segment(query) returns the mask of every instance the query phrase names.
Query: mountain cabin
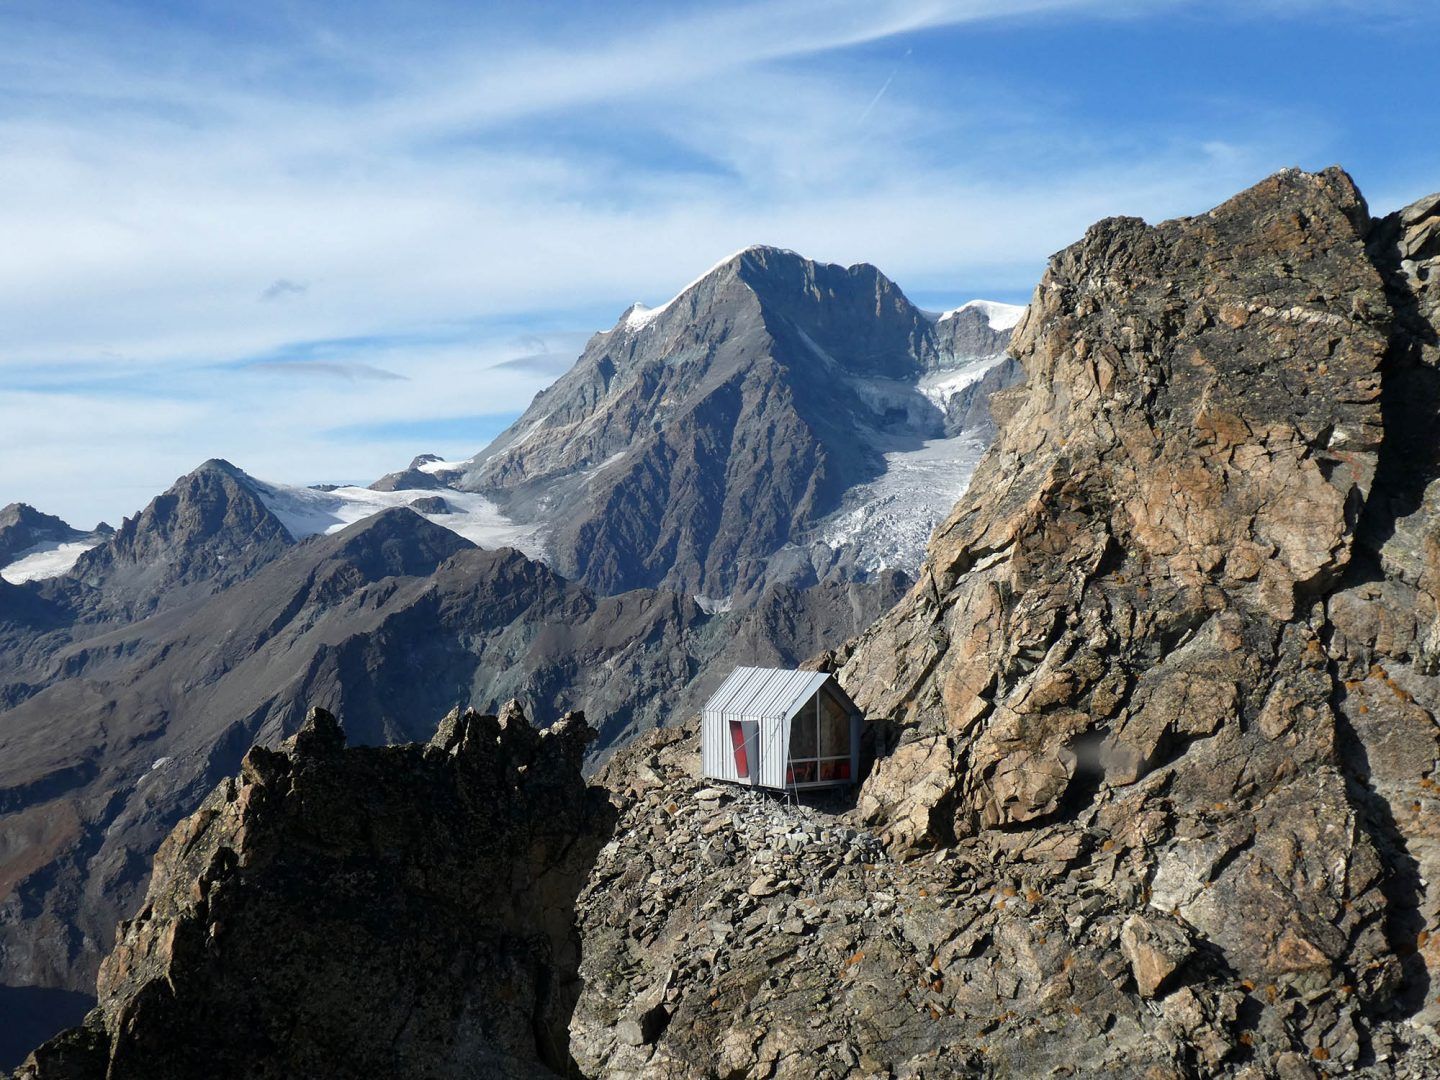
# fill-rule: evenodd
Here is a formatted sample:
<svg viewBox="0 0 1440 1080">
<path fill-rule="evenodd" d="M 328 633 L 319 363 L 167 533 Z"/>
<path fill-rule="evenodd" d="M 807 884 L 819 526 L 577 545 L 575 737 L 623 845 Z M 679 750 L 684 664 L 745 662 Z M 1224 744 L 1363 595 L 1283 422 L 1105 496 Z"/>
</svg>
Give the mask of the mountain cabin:
<svg viewBox="0 0 1440 1080">
<path fill-rule="evenodd" d="M 824 672 L 737 666 L 707 702 L 702 711 L 702 771 L 707 778 L 778 790 L 803 790 L 851 784 L 858 776 L 862 714 L 831 675 Z"/>
</svg>

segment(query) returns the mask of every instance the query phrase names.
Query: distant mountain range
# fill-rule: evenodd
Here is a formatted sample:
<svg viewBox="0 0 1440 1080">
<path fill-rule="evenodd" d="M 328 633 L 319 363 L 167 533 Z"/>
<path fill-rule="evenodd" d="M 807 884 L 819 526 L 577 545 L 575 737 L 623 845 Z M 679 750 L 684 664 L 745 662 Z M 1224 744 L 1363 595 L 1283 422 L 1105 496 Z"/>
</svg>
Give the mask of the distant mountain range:
<svg viewBox="0 0 1440 1080">
<path fill-rule="evenodd" d="M 888 532 L 914 520 L 874 519 L 865 530 L 844 529 L 845 495 L 898 475 L 933 504 L 923 534 L 952 506 L 992 430 L 983 402 L 989 391 L 1015 382 L 1018 370 L 1002 354 L 1018 310 L 995 304 L 968 306 L 938 317 L 919 310 L 875 267 L 820 265 L 789 251 L 755 246 L 724 260 L 662 307 L 631 307 L 610 331 L 593 336 L 576 365 L 490 445 L 452 472 L 433 463 L 418 467 L 446 486 L 487 495 L 512 520 L 534 525 L 556 570 L 605 592 L 663 585 L 724 603 L 774 581 L 810 585 L 837 567 L 916 569 L 923 543 L 895 553 Z M 938 489 L 910 470 L 911 461 L 938 458 L 950 465 L 951 478 Z"/>
<path fill-rule="evenodd" d="M 919 566 L 925 537 L 958 497 L 993 431 L 989 395 L 1018 381 L 1019 369 L 1003 352 L 1024 307 L 979 300 L 940 314 L 917 309 L 878 269 L 818 264 L 786 250 L 756 246 L 725 259 L 660 308 L 630 307 L 611 330 L 594 335 L 576 364 L 491 444 L 466 461 L 448 462 L 426 453 L 366 488 L 249 482 L 293 539 L 333 531 L 389 507 L 408 506 L 483 546 L 510 545 L 605 593 L 661 584 L 725 605 L 768 583 L 812 584 L 838 568 L 848 578 L 893 568 L 911 573 Z M 104 533 L 82 534 L 51 518 L 73 546 L 52 552 L 44 564 L 12 565 L 20 556 L 0 547 L 0 575 L 16 581 L 59 575 Z"/>
<path fill-rule="evenodd" d="M 453 705 L 493 708 L 513 696 L 535 717 L 583 707 L 600 729 L 597 760 L 636 733 L 690 712 L 734 663 L 792 664 L 856 635 L 898 601 L 919 563 L 926 536 L 962 490 L 992 431 L 988 396 L 1019 378 L 1003 351 L 1022 309 L 980 301 L 940 315 L 919 310 L 873 266 L 829 267 L 774 248 L 751 248 L 724 261 L 659 309 L 631 308 L 495 443 L 461 464 L 423 455 L 369 487 L 301 487 L 259 480 L 226 461 L 206 461 L 116 529 L 83 533 L 23 505 L 0 514 L 0 846 L 7 854 L 0 890 L 0 986 L 57 987 L 86 992 L 118 919 L 138 901 L 158 841 L 257 741 L 273 744 L 295 731 L 309 705 L 342 712 L 354 742 L 426 739 Z"/>
</svg>

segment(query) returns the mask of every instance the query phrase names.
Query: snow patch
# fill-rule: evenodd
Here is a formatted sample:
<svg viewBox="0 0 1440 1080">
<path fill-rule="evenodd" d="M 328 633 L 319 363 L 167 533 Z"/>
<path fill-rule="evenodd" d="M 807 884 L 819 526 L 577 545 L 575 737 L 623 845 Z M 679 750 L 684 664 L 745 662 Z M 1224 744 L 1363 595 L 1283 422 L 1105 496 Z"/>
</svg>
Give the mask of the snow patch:
<svg viewBox="0 0 1440 1080">
<path fill-rule="evenodd" d="M 640 302 L 636 302 L 622 314 L 622 321 L 626 330 L 633 331 L 639 330 L 651 322 L 675 301 L 673 300 L 658 308 L 651 308 Z"/>
<path fill-rule="evenodd" d="M 622 450 L 610 455 L 599 463 L 583 470 L 580 475 L 583 480 L 588 482 L 627 456 L 629 450 Z"/>
<path fill-rule="evenodd" d="M 1027 309 L 1025 305 L 1015 305 L 978 299 L 968 302 L 956 308 L 944 312 L 937 318 L 937 322 L 944 321 L 953 317 L 966 310 L 979 309 L 986 319 L 991 329 L 998 331 L 1012 329 L 1017 325 Z"/>
<path fill-rule="evenodd" d="M 548 414 L 537 419 L 505 447 L 502 452 L 508 454 L 512 453 L 517 449 L 545 430 L 546 423 L 550 418 Z"/>
<path fill-rule="evenodd" d="M 37 544 L 20 552 L 14 561 L 0 569 L 0 577 L 13 584 L 17 584 L 59 576 L 69 571 L 84 552 L 99 545 L 100 540 L 86 540 L 64 542 L 48 541 Z"/>
<path fill-rule="evenodd" d="M 545 555 L 538 525 L 520 525 L 507 518 L 492 501 L 481 495 L 447 489 L 441 490 L 415 489 L 384 492 L 360 487 L 341 487 L 330 492 L 263 481 L 259 497 L 295 539 L 337 532 L 356 522 L 393 507 L 405 507 L 418 498 L 441 496 L 450 508 L 451 513 L 421 514 L 429 521 L 450 530 L 484 548 L 515 547 L 531 558 L 542 559 Z"/>
<path fill-rule="evenodd" d="M 1005 359 L 1003 353 L 978 359 L 955 369 L 930 372 L 921 377 L 915 388 L 943 411 L 950 400 L 957 394 L 982 380 L 986 374 Z"/>
<path fill-rule="evenodd" d="M 708 615 L 722 614 L 731 611 L 733 606 L 733 599 L 729 597 L 723 598 L 715 598 L 697 594 L 693 598 L 702 611 Z"/>
<path fill-rule="evenodd" d="M 969 432 L 954 437 L 927 441 L 918 449 L 885 453 L 886 471 L 877 479 L 846 492 L 840 508 L 819 523 L 819 539 L 830 547 L 851 549 L 858 566 L 872 573 L 895 568 L 913 575 L 920 566 L 930 536 L 964 494 L 988 443 Z"/>
<path fill-rule="evenodd" d="M 473 462 L 473 457 L 460 462 L 450 462 L 438 459 L 424 463 L 418 466 L 418 470 L 426 474 L 435 475 L 443 473 L 462 471 L 465 467 Z"/>
<path fill-rule="evenodd" d="M 838 367 L 837 363 L 831 355 L 809 336 L 803 328 L 795 323 L 794 328 L 798 333 L 804 343 L 812 352 L 819 359 L 827 366 L 832 369 Z"/>
<path fill-rule="evenodd" d="M 164 756 L 155 760 L 150 767 L 150 771 L 153 771 L 162 767 L 173 759 L 168 756 Z"/>
</svg>

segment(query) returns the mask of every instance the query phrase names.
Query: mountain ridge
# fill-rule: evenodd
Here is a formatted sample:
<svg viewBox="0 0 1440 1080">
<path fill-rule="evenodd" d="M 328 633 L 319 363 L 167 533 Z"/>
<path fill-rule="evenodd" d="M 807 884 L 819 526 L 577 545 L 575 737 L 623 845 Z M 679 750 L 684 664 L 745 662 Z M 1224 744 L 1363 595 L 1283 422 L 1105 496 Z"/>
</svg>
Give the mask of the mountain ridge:
<svg viewBox="0 0 1440 1080">
<path fill-rule="evenodd" d="M 866 586 L 839 584 L 813 591 L 774 590 L 745 612 L 710 616 L 689 596 L 659 589 L 600 596 L 512 548 L 483 549 L 403 506 L 362 519 L 339 532 L 294 544 L 243 580 L 132 622 L 91 627 L 89 635 L 57 645 L 48 663 L 64 676 L 36 686 L 0 715 L 0 844 L 31 867 L 15 885 L 24 907 L 0 908 L 0 983 L 26 982 L 83 989 L 116 920 L 135 901 L 146 871 L 141 860 L 197 798 L 235 768 L 250 743 L 273 745 L 293 733 L 311 705 L 344 712 L 352 742 L 369 744 L 428 739 L 440 717 L 457 704 L 493 709 L 515 697 L 534 715 L 557 715 L 584 701 L 596 718 L 602 749 L 660 722 L 671 707 L 693 707 L 712 689 L 727 659 L 793 663 L 833 640 L 855 633 L 899 598 L 909 580 L 897 575 Z M 36 836 L 35 820 L 63 821 L 79 828 Z M 65 717 L 66 739 L 56 740 L 56 717 Z"/>
<path fill-rule="evenodd" d="M 514 425 L 447 479 L 455 486 L 488 494 L 518 519 L 543 519 L 559 504 L 569 512 L 548 528 L 556 568 L 603 591 L 660 583 L 705 596 L 728 597 L 764 586 L 763 560 L 788 542 L 802 542 L 850 488 L 886 473 L 885 452 L 947 435 L 946 413 L 913 387 L 923 375 L 969 359 L 942 352 L 932 319 L 871 265 L 822 265 L 784 250 L 752 246 L 724 261 L 639 321 L 632 307 L 611 330 L 593 336 L 574 367 L 538 397 Z M 982 345 L 998 365 L 1006 333 L 994 331 Z M 960 342 L 973 319 L 952 319 Z M 802 580 L 818 580 L 817 570 L 797 565 Z"/>
</svg>

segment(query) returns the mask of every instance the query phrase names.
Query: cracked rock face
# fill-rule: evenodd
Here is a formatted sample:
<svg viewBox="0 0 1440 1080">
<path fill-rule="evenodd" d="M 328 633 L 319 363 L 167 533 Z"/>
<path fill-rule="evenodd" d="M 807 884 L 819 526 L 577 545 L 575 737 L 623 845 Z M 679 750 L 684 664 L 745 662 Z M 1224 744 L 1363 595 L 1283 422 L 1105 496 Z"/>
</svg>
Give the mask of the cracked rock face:
<svg viewBox="0 0 1440 1080">
<path fill-rule="evenodd" d="M 85 1024 L 43 1045 L 16 1075 L 31 1078 L 394 1076 L 503 1077 L 552 1075 L 569 1069 L 566 1028 L 578 991 L 574 899 L 612 821 L 603 794 L 584 785 L 579 768 L 591 731 L 575 713 L 542 732 L 533 731 L 516 706 L 498 716 L 451 713 L 429 745 L 344 748 L 344 737 L 331 715 L 314 709 L 305 727 L 277 752 L 256 747 L 246 756 L 240 777 L 223 783 L 161 846 L 144 908 L 121 927 L 115 949 L 100 967 L 97 1007 Z"/>
<path fill-rule="evenodd" d="M 1354 1062 L 1369 1055 L 1365 1018 L 1401 1009 L 1433 1023 L 1437 1006 L 1422 1004 L 1433 966 L 1437 828 L 1436 628 L 1437 324 L 1440 201 L 1433 197 L 1377 223 L 1345 173 L 1283 172 L 1202 216 L 1150 226 L 1133 219 L 1105 220 L 1053 260 L 1013 341 L 1028 383 L 997 406 L 1002 430 L 965 499 L 933 537 L 919 584 L 858 642 L 840 675 L 849 694 L 891 733 L 858 807 L 899 854 L 986 836 L 1063 876 L 1105 860 L 1144 910 L 1177 919 L 1235 975 L 1256 1042 L 1321 1061 Z M 1139 982 L 1164 998 L 1173 950 L 1136 922 L 1125 936 Z"/>
</svg>

